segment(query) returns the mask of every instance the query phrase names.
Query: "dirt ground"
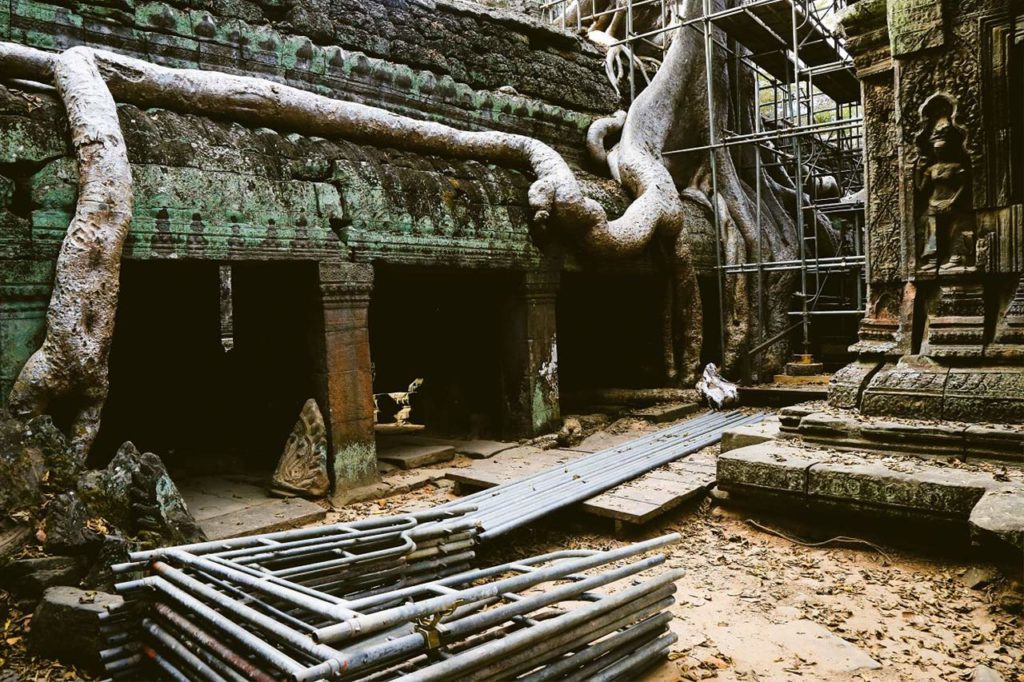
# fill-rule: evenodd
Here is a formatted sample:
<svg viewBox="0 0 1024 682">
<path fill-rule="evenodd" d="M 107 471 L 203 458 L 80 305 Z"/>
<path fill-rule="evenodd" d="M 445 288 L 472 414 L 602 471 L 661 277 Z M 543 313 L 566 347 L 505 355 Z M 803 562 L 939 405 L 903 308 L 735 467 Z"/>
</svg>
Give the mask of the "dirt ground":
<svg viewBox="0 0 1024 682">
<path fill-rule="evenodd" d="M 809 548 L 793 541 L 795 532 L 779 521 L 754 517 L 712 504 L 710 497 L 699 504 L 680 509 L 643 529 L 633 541 L 678 531 L 683 539 L 670 548 L 665 566 L 686 570 L 678 584 L 672 629 L 679 637 L 669 661 L 649 673 L 643 682 L 713 679 L 727 681 L 813 680 L 916 681 L 973 679 L 977 666 L 989 666 L 1008 682 L 1024 682 L 1024 619 L 1021 615 L 1022 586 L 989 566 L 967 558 L 860 543 L 836 543 Z M 497 563 L 566 547 L 607 548 L 625 544 L 592 519 L 561 512 L 540 525 L 512 534 L 484 551 L 480 562 Z M 328 521 L 425 508 L 455 498 L 452 485 L 442 480 L 405 494 L 351 506 L 329 516 Z M 750 523 L 790 536 L 788 540 Z M 973 589 L 967 585 L 980 579 L 984 584 Z"/>
<path fill-rule="evenodd" d="M 783 522 L 721 507 L 709 498 L 660 518 L 630 540 L 639 540 L 678 531 L 683 539 L 668 548 L 666 566 L 686 570 L 678 584 L 672 629 L 679 636 L 669 660 L 648 673 L 641 682 L 712 679 L 724 681 L 817 680 L 909 681 L 914 680 L 972 680 L 979 665 L 991 667 L 1007 682 L 1024 682 L 1024 623 L 1021 584 L 968 557 L 859 543 L 807 547 L 795 542 L 800 532 Z M 567 547 L 608 548 L 625 544 L 597 519 L 563 511 L 482 548 L 480 563 L 497 563 Z M 0 667 L 0 681 L 75 679 L 77 671 L 27 657 L 22 644 L 28 614 L 7 611 Z M 426 508 L 457 497 L 452 482 L 420 475 L 420 488 L 382 499 L 353 504 L 329 513 L 324 523 Z M 434 468 L 464 467 L 469 461 L 461 458 Z M 407 480 L 411 472 L 394 472 L 395 480 Z"/>
</svg>

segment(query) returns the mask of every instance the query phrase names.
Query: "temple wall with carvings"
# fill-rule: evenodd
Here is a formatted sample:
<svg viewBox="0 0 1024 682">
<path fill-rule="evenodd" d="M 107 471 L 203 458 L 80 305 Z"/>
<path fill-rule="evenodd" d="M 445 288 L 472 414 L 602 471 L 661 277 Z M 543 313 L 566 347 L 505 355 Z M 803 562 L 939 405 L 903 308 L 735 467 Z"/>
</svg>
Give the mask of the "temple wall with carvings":
<svg viewBox="0 0 1024 682">
<path fill-rule="evenodd" d="M 555 306 L 561 270 L 610 266 L 579 261 L 561 243 L 539 244 L 531 235 L 527 211 L 528 169 L 419 154 L 346 140 L 327 140 L 283 130 L 252 129 L 230 121 L 121 104 L 119 110 L 135 185 L 135 212 L 124 254 L 128 263 L 205 263 L 222 270 L 255 263 L 306 264 L 312 273 L 317 308 L 312 328 L 295 331 L 311 335 L 311 389 L 320 404 L 333 439 L 332 475 L 353 485 L 373 478 L 373 363 L 370 356 L 367 315 L 378 266 L 403 267 L 433 272 L 490 271 L 508 273 L 510 284 L 495 304 L 508 312 L 500 348 L 502 421 L 509 434 L 533 433 L 555 424 L 559 414 Z M 162 64 L 260 76 L 309 90 L 471 130 L 499 130 L 532 136 L 554 146 L 575 169 L 585 191 L 617 216 L 627 203 L 616 183 L 591 175 L 584 154 L 585 131 L 592 120 L 615 109 L 618 102 L 606 79 L 601 52 L 583 40 L 545 27 L 527 18 L 459 2 L 332 0 L 328 2 L 259 1 L 76 3 L 71 7 L 34 0 L 13 0 L 0 6 L 0 39 L 55 51 L 82 44 L 115 50 Z M 51 90 L 14 84 L 0 88 L 0 391 L 4 398 L 21 367 L 42 338 L 56 254 L 76 204 L 76 166 L 70 151 L 62 108 Z M 711 267 L 710 226 L 697 208 L 691 224 L 699 266 Z M 610 267 L 653 271 L 649 258 Z M 125 405 L 112 381 L 112 405 Z M 227 371 L 211 359 L 210 377 Z M 115 331 L 114 370 L 119 348 Z"/>
<path fill-rule="evenodd" d="M 1024 422 L 1024 179 L 1019 168 L 1024 167 L 1024 109 L 1019 94 L 1024 83 L 1024 5 L 996 0 L 950 3 L 927 0 L 866 1 L 855 4 L 843 21 L 850 51 L 854 55 L 864 94 L 868 209 L 869 302 L 857 345 L 859 360 L 836 375 L 829 398 L 836 407 L 858 407 L 867 414 L 973 421 Z"/>
</svg>

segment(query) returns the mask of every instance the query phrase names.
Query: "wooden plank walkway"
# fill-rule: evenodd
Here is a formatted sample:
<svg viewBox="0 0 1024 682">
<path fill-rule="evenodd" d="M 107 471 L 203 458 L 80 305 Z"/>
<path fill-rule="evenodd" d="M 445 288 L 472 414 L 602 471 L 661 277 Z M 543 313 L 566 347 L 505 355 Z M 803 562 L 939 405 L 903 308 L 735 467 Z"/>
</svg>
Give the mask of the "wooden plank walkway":
<svg viewBox="0 0 1024 682">
<path fill-rule="evenodd" d="M 629 526 L 640 526 L 664 514 L 689 500 L 702 495 L 715 483 L 716 470 L 713 454 L 698 453 L 685 459 L 674 462 L 598 495 L 583 503 L 580 508 L 586 513 L 615 521 L 616 533 L 621 533 Z M 499 453 L 491 459 L 474 461 L 470 467 L 452 470 L 447 477 L 470 490 L 487 488 L 517 480 L 546 469 L 562 465 L 591 453 L 585 450 L 546 450 L 525 446 Z"/>
</svg>

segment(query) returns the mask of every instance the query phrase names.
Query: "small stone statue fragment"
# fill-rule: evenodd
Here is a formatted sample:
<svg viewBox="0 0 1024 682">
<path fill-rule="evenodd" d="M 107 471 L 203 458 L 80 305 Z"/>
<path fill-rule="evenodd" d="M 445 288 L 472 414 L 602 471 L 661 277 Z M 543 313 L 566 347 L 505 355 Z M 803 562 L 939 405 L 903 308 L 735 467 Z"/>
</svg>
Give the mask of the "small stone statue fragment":
<svg viewBox="0 0 1024 682">
<path fill-rule="evenodd" d="M 695 387 L 699 393 L 713 410 L 720 410 L 738 403 L 738 390 L 736 385 L 723 378 L 714 363 L 708 363 Z"/>
<path fill-rule="evenodd" d="M 285 445 L 284 451 L 272 478 L 272 491 L 277 494 L 288 495 L 297 495 L 314 498 L 325 496 L 329 491 L 330 484 L 327 469 L 327 440 L 325 423 L 316 401 L 310 398 L 304 405 L 297 421 Z"/>
</svg>

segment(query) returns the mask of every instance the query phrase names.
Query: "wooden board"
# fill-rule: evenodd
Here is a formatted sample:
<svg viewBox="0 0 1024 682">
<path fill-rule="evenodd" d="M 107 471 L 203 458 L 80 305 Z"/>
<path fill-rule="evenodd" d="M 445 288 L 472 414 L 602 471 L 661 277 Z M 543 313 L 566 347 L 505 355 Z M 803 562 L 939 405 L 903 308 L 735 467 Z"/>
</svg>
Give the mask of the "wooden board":
<svg viewBox="0 0 1024 682">
<path fill-rule="evenodd" d="M 695 456 L 674 462 L 598 495 L 583 503 L 580 508 L 586 513 L 633 525 L 644 524 L 691 499 L 704 494 L 715 482 L 715 466 L 713 458 Z M 452 471 L 448 474 L 449 478 L 468 488 L 487 488 L 513 481 L 590 454 L 572 450 L 541 450 L 529 447 L 520 447 L 497 455 L 490 460 L 473 462 L 471 466 Z"/>
</svg>

